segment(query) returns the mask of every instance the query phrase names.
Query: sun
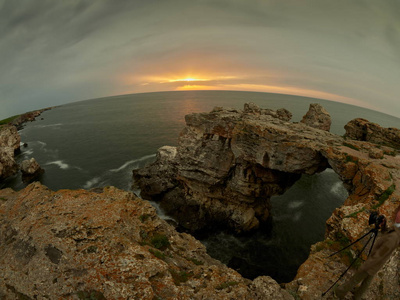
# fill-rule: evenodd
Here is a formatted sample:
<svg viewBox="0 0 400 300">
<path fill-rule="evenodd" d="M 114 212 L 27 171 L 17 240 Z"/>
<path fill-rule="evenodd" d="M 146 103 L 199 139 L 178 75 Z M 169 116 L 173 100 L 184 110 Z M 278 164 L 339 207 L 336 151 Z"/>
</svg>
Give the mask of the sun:
<svg viewBox="0 0 400 300">
<path fill-rule="evenodd" d="M 201 78 L 187 77 L 186 78 L 176 79 L 172 79 L 168 81 L 171 82 L 193 82 L 204 81 L 208 81 L 208 79 Z"/>
</svg>

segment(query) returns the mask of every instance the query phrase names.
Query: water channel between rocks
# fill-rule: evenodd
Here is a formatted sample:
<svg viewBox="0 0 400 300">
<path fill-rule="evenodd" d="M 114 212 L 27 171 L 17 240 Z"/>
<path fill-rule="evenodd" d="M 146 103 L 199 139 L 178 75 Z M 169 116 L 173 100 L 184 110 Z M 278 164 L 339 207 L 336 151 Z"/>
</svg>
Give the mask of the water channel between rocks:
<svg viewBox="0 0 400 300">
<path fill-rule="evenodd" d="M 285 194 L 271 198 L 272 207 L 271 212 L 272 216 L 271 229 L 262 228 L 251 234 L 243 236 L 236 236 L 222 232 L 213 233 L 200 241 L 207 247 L 208 254 L 235 269 L 245 277 L 251 279 L 265 274 L 272 277 L 279 282 L 288 282 L 293 280 L 298 268 L 308 257 L 311 245 L 324 239 L 325 223 L 335 209 L 343 203 L 348 194 L 337 174 L 330 168 L 321 173 L 313 175 L 303 175 Z"/>
</svg>

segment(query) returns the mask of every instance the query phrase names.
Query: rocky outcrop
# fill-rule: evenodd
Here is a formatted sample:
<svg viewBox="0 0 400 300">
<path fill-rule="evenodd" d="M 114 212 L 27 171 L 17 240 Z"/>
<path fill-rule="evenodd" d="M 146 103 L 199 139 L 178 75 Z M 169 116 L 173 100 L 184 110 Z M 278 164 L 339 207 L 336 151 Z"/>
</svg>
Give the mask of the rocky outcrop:
<svg viewBox="0 0 400 300">
<path fill-rule="evenodd" d="M 396 128 L 384 128 L 377 124 L 361 118 L 357 118 L 349 122 L 345 125 L 346 135 L 348 138 L 361 141 L 366 141 L 370 142 L 389 146 L 400 150 L 400 130 Z"/>
<path fill-rule="evenodd" d="M 20 137 L 15 126 L 9 125 L 0 126 L 0 180 L 13 175 L 18 171 L 18 166 L 14 158 L 14 154 L 19 150 L 20 144 Z"/>
<path fill-rule="evenodd" d="M 302 174 L 313 174 L 330 167 L 337 173 L 349 191 L 349 196 L 342 207 L 338 208 L 327 222 L 326 240 L 313 246 L 309 259 L 301 266 L 295 280 L 285 287 L 302 299 L 318 299 L 350 264 L 349 257 L 355 256 L 355 250 L 361 248 L 358 244 L 347 252 L 332 258 L 328 256 L 356 239 L 367 231 L 369 211 L 376 210 L 390 218 L 400 201 L 400 157 L 393 147 L 379 145 L 371 141 L 359 141 L 341 137 L 303 123 L 290 123 L 270 114 L 261 114 L 262 110 L 252 104 L 246 105 L 244 111 L 218 108 L 209 113 L 193 114 L 186 116 L 186 126 L 180 135 L 178 147 L 161 148 L 156 162 L 140 170 L 134 171 L 134 181 L 142 190 L 143 196 L 157 201 L 185 227 L 194 231 L 200 228 L 210 228 L 210 224 L 228 227 L 238 232 L 251 230 L 267 219 L 269 214 L 269 196 L 283 192 Z M 399 260 L 391 259 L 375 278 L 368 299 L 379 299 L 383 293 L 394 299 L 399 297 L 398 283 L 392 280 L 400 269 Z M 355 271 L 350 270 L 348 275 Z"/>
<path fill-rule="evenodd" d="M 329 165 L 321 150 L 331 145 L 340 144 L 341 138 L 328 132 L 313 128 L 301 123 L 289 123 L 283 115 L 290 116 L 289 112 L 281 113 L 260 109 L 254 104 L 246 104 L 243 111 L 217 108 L 210 113 L 191 114 L 186 116 L 186 127 L 180 135 L 178 147 L 161 148 L 156 162 L 146 168 L 134 172 L 135 181 L 142 191 L 142 197 L 161 201 L 161 205 L 168 213 L 177 218 L 182 226 L 192 231 L 218 227 L 227 227 L 237 232 L 248 231 L 256 228 L 268 219 L 270 207 L 269 198 L 273 195 L 281 194 L 297 180 L 302 173 L 311 174 L 324 170 Z"/>
<path fill-rule="evenodd" d="M 29 182 L 32 181 L 42 174 L 44 171 L 33 157 L 32 159 L 22 161 L 20 168 L 22 175 L 22 177 L 25 182 Z"/>
<path fill-rule="evenodd" d="M 315 104 L 310 104 L 310 106 L 308 112 L 303 117 L 301 121 L 299 121 L 311 127 L 327 131 L 330 131 L 331 122 L 331 118 L 329 113 L 319 104 L 317 103 L 313 103 Z"/>
<path fill-rule="evenodd" d="M 158 217 L 155 210 L 149 203 L 138 198 L 131 193 L 109 187 L 100 191 L 74 190 L 62 190 L 54 192 L 38 183 L 34 183 L 17 193 L 9 189 L 0 190 L 0 270 L 1 274 L 0 287 L 0 299 L 7 299 L 170 299 L 261 299 L 294 299 L 288 292 L 284 290 L 270 277 L 264 276 L 252 281 L 243 278 L 235 271 L 208 256 L 205 247 L 191 236 L 184 233 L 177 233 L 174 228 Z"/>
<path fill-rule="evenodd" d="M 20 129 L 21 129 L 24 123 L 29 122 L 35 121 L 35 119 L 39 116 L 45 111 L 52 109 L 54 107 L 48 107 L 50 108 L 46 108 L 29 112 L 23 114 L 18 116 L 11 121 L 10 125 L 13 125 Z"/>
</svg>

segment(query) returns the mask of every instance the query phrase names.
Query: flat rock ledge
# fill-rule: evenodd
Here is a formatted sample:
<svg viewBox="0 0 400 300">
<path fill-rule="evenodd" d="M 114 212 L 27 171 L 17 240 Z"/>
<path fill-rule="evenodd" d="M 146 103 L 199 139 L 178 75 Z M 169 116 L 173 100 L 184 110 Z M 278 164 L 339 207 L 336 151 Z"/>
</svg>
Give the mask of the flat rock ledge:
<svg viewBox="0 0 400 300">
<path fill-rule="evenodd" d="M 261 109 L 253 104 L 246 104 L 243 110 L 216 108 L 209 113 L 198 113 L 185 116 L 186 126 L 181 133 L 177 147 L 166 146 L 159 149 L 156 161 L 143 169 L 133 171 L 134 184 L 141 189 L 142 197 L 156 201 L 184 227 L 191 232 L 225 227 L 238 233 L 253 230 L 268 219 L 270 207 L 269 200 L 272 195 L 281 194 L 303 174 L 314 174 L 330 167 L 337 173 L 349 192 L 349 196 L 341 207 L 337 208 L 328 221 L 325 240 L 313 246 L 309 258 L 300 268 L 294 281 L 286 285 L 287 289 L 301 299 L 320 299 L 322 294 L 349 265 L 349 256 L 354 255 L 357 245 L 345 254 L 327 258 L 330 254 L 354 241 L 368 230 L 368 210 L 376 210 L 390 218 L 400 202 L 400 162 L 397 129 L 386 129 L 365 120 L 349 122 L 346 126 L 346 136 L 342 137 L 328 132 L 326 124 L 330 123 L 325 110 L 312 105 L 301 123 L 291 123 L 288 118 L 280 118 L 277 112 Z M 376 276 L 368 293 L 368 299 L 400 298 L 397 279 L 400 270 L 399 255 L 397 251 L 394 256 Z M 319 117 L 315 111 L 320 111 L 323 115 Z"/>
<path fill-rule="evenodd" d="M 235 271 L 208 256 L 204 246 L 188 234 L 176 232 L 172 226 L 158 217 L 154 208 L 146 201 L 137 198 L 134 194 L 110 187 L 95 191 L 79 190 L 62 190 L 55 192 L 38 183 L 33 183 L 18 192 L 8 189 L 0 190 L 0 299 L 201 299 L 294 299 L 289 293 L 283 289 L 270 277 L 263 276 L 251 281 L 242 277 Z"/>
</svg>

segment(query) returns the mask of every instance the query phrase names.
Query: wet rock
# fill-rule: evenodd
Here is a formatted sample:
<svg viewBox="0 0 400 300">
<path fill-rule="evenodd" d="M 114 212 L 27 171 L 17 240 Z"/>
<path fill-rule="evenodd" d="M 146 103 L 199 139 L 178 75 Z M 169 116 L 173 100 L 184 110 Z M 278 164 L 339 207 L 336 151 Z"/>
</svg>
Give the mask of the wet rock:
<svg viewBox="0 0 400 300">
<path fill-rule="evenodd" d="M 309 111 L 303 117 L 301 121 L 299 121 L 311 127 L 327 131 L 330 131 L 331 122 L 331 118 L 329 114 L 320 104 L 316 103 L 312 104 L 310 104 Z"/>
<path fill-rule="evenodd" d="M 149 203 L 138 198 L 134 194 L 111 187 L 104 188 L 102 193 L 96 193 L 85 190 L 62 190 L 54 192 L 37 182 L 18 192 L 8 189 L 0 190 L 0 212 L 2 216 L 0 223 L 0 264 L 1 268 L 0 295 L 6 299 L 38 299 L 45 295 L 49 299 L 157 299 L 267 299 L 272 295 L 278 299 L 289 299 L 286 294 L 272 278 L 262 278 L 253 282 L 240 276 L 236 271 L 230 269 L 208 255 L 204 246 L 188 234 L 175 232 L 174 228 L 158 217 L 155 210 Z"/>
</svg>

